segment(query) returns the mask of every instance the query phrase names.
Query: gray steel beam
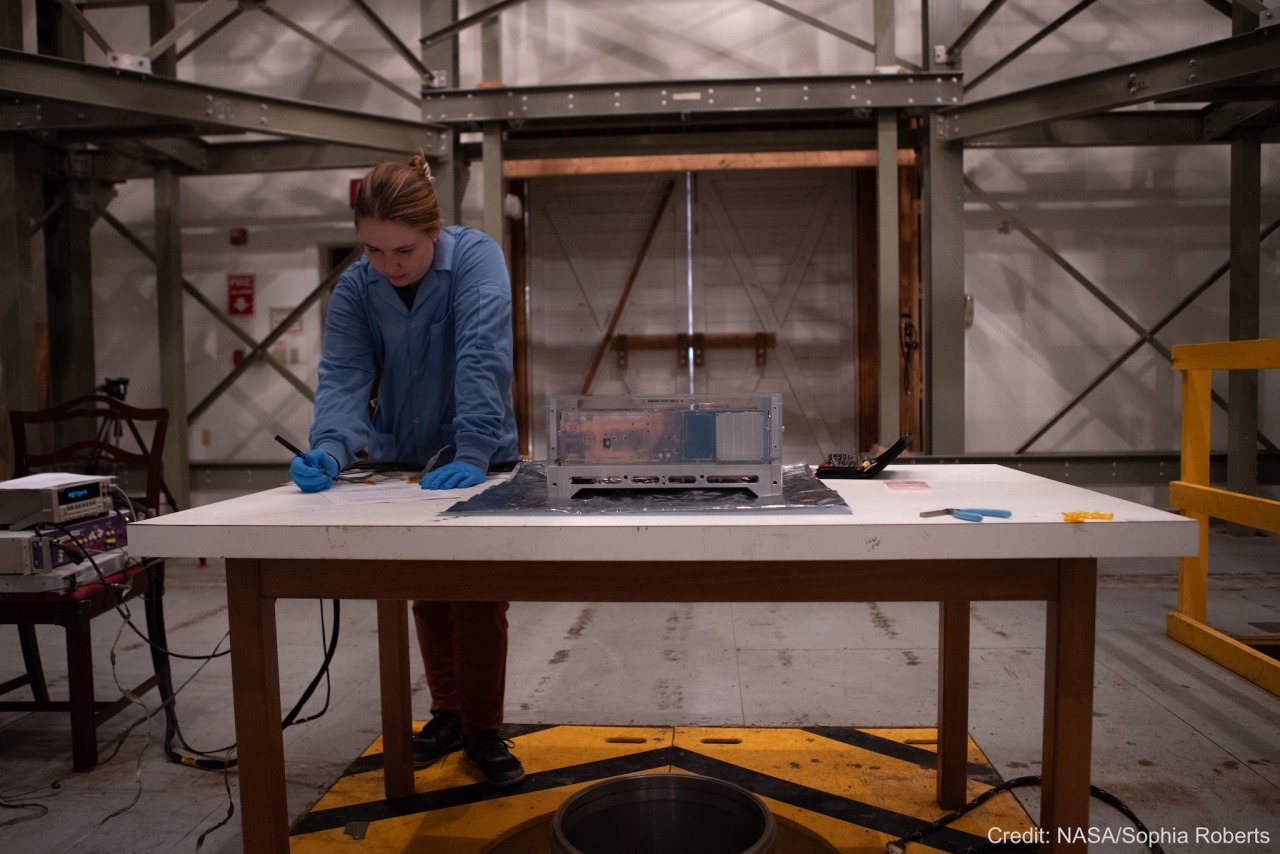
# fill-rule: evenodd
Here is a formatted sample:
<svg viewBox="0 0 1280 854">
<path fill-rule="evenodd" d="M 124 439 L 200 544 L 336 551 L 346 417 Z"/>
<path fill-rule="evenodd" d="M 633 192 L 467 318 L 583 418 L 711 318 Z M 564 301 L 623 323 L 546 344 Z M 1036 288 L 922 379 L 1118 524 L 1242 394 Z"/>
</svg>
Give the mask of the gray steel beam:
<svg viewBox="0 0 1280 854">
<path fill-rule="evenodd" d="M 1230 255 L 1228 338 L 1233 341 L 1259 338 L 1261 298 L 1260 293 L 1261 243 L 1257 226 L 1261 216 L 1261 148 L 1257 131 L 1240 131 L 1231 143 L 1230 185 Z M 1229 457 L 1228 487 L 1232 492 L 1252 494 L 1256 491 L 1256 473 L 1259 431 L 1259 372 L 1255 370 L 1233 370 L 1228 372 L 1228 404 L 1227 445 Z"/>
<path fill-rule="evenodd" d="M 70 0 L 58 0 L 67 15 L 81 32 L 95 42 L 102 52 L 109 55 L 113 53 L 111 46 L 101 34 L 91 24 L 76 5 Z"/>
<path fill-rule="evenodd" d="M 79 151 L 66 152 L 64 175 L 46 180 L 46 196 L 60 195 L 65 201 L 45 229 L 46 296 L 48 303 L 50 401 L 56 403 L 93 393 L 96 385 L 92 283 L 92 255 L 90 234 L 94 213 L 93 186 L 87 178 L 87 154 Z"/>
<path fill-rule="evenodd" d="M 997 61 L 965 84 L 966 91 L 979 85 L 986 79 L 1013 61 L 1061 27 L 1074 17 L 1092 5 L 1097 0 L 1081 0 L 1077 4 L 1041 29 L 1035 34 L 1017 47 L 1001 55 Z"/>
<path fill-rule="evenodd" d="M 927 433 L 925 450 L 935 453 L 963 453 L 965 449 L 965 338 L 964 197 L 963 146 L 945 140 L 937 115 L 927 116 L 922 145 L 921 265 L 923 281 L 923 318 L 925 347 L 923 357 Z M 923 51 L 930 68 L 943 59 L 954 65 L 960 61 L 959 56 L 938 57 L 931 46 L 953 44 L 961 30 L 958 3 L 926 3 Z"/>
<path fill-rule="evenodd" d="M 136 137 L 148 136 L 157 124 L 156 117 L 125 110 L 103 107 L 97 104 L 28 100 L 0 104 L 0 131 L 32 133 L 47 139 L 61 132 L 95 136 L 113 131 L 122 131 Z M 198 126 L 188 123 L 171 124 L 159 127 L 162 133 L 172 133 L 175 126 L 194 133 Z"/>
<path fill-rule="evenodd" d="M 384 149 L 358 144 L 279 141 L 275 142 L 254 142 L 226 143 L 210 146 L 208 150 L 208 174 L 222 175 L 333 169 L 368 168 L 388 159 L 388 152 Z M 428 156 L 437 156 L 448 150 L 443 147 L 448 132 L 424 127 L 425 139 L 424 148 Z"/>
<path fill-rule="evenodd" d="M 459 30 L 448 30 L 458 23 L 458 0 L 420 0 L 421 12 L 421 31 L 435 36 L 421 39 L 422 61 L 432 72 L 431 86 L 456 85 L 459 73 L 459 61 L 456 34 Z M 467 176 L 465 165 L 460 158 L 461 144 L 457 134 L 452 128 L 447 127 L 436 139 L 439 160 L 432 165 L 435 181 L 434 185 L 443 218 L 447 224 L 461 223 Z M 477 24 L 486 18 L 482 16 L 473 16 L 466 21 Z M 424 93 L 422 104 L 424 120 L 426 115 L 428 100 Z"/>
<path fill-rule="evenodd" d="M 1112 113 L 1078 118 L 1054 120 L 964 140 L 966 150 L 989 148 L 1083 147 L 1197 145 L 1205 142 L 1202 129 L 1203 113 L 1199 110 L 1184 109 Z"/>
<path fill-rule="evenodd" d="M 164 140 L 165 145 L 190 143 L 186 158 L 178 158 L 194 172 L 207 175 L 259 174 L 265 173 L 369 168 L 389 158 L 388 152 L 382 149 L 342 144 L 298 142 L 289 140 L 222 143 L 201 148 L 195 143 L 184 140 Z M 94 151 L 92 173 L 97 180 L 122 181 L 152 178 L 155 158 L 144 149 L 164 147 L 153 143 L 131 146 L 113 142 L 110 147 Z M 434 142 L 427 151 L 432 155 L 440 149 Z M 203 162 L 195 160 L 197 149 Z M 441 133 L 432 131 L 432 136 L 437 138 Z"/>
<path fill-rule="evenodd" d="M 43 98 L 74 103 L 90 98 L 95 105 L 171 123 L 184 124 L 226 133 L 254 133 L 364 146 L 402 153 L 422 149 L 436 136 L 433 129 L 419 122 L 393 119 L 301 101 L 265 96 L 51 58 L 17 51 L 0 49 L 0 92 L 11 96 Z"/>
<path fill-rule="evenodd" d="M 138 144 L 143 151 L 143 157 L 148 160 L 167 160 L 181 165 L 192 172 L 200 173 L 207 172 L 208 166 L 207 150 L 200 141 L 180 138 L 157 139 L 140 141 Z"/>
<path fill-rule="evenodd" d="M 21 50 L 23 46 L 24 27 L 23 22 L 23 3 L 6 3 L 0 5 L 0 47 L 6 47 Z"/>
<path fill-rule="evenodd" d="M 154 183 L 158 349 L 162 405 L 169 410 L 169 424 L 164 453 L 164 479 L 179 510 L 190 507 L 189 441 L 185 353 L 185 331 L 183 311 L 180 194 L 180 179 L 172 169 L 161 168 L 156 173 Z"/>
<path fill-rule="evenodd" d="M 747 117 L 778 112 L 794 118 L 811 112 L 851 115 L 859 109 L 921 109 L 961 103 L 962 93 L 958 73 L 940 73 L 844 75 L 838 76 L 612 83 L 426 91 L 422 102 L 425 121 L 467 126 L 490 121 L 583 121 L 598 122 L 603 119 L 640 116 L 676 118 L 682 121 L 733 113 Z"/>
<path fill-rule="evenodd" d="M 676 154 L 874 149 L 877 141 L 874 127 L 857 127 L 825 128 L 820 127 L 761 130 L 707 131 L 692 129 L 677 134 L 639 131 L 633 134 L 610 133 L 603 136 L 576 136 L 522 137 L 515 129 L 508 132 L 504 148 L 508 160 L 597 156 L 640 156 Z"/>
<path fill-rule="evenodd" d="M 181 21 L 171 26 L 166 33 L 154 42 L 146 54 L 146 58 L 153 62 L 165 53 L 173 49 L 180 37 L 190 30 L 207 30 L 219 24 L 227 15 L 228 3 L 223 0 L 206 0 L 203 4 Z"/>
<path fill-rule="evenodd" d="M 258 7 L 261 12 L 292 31 L 317 47 L 375 82 L 414 104 L 418 104 L 418 96 L 395 83 L 322 39 L 280 12 L 265 3 Z"/>
<path fill-rule="evenodd" d="M 1211 100 L 1214 87 L 1257 79 L 1280 71 L 1280 33 L 1271 28 L 1231 37 L 1152 59 L 1132 63 L 1062 81 L 939 110 L 941 132 L 945 141 L 961 141 L 1048 121 L 1093 114 L 1133 104 L 1174 99 Z M 1264 79 L 1273 89 L 1276 81 Z"/>
<path fill-rule="evenodd" d="M 40 404 L 40 391 L 37 386 L 36 307 L 41 296 L 33 281 L 30 232 L 31 175 L 29 171 L 26 141 L 15 137 L 0 137 L 0 317 L 5 317 L 6 333 L 0 337 L 0 363 L 3 367 L 2 376 L 3 403 L 6 409 L 34 409 Z M 0 429 L 0 447 L 5 459 L 12 460 L 11 431 Z"/>
<path fill-rule="evenodd" d="M 1203 134 L 1206 142 L 1223 139 L 1239 128 L 1246 128 L 1261 131 L 1269 127 L 1274 128 L 1280 124 L 1280 101 L 1270 100 L 1234 102 L 1215 105 L 1205 111 L 1203 117 Z"/>
<path fill-rule="evenodd" d="M 483 201 L 482 222 L 483 230 L 501 246 L 506 249 L 505 231 L 506 219 L 504 213 L 505 180 L 503 174 L 503 142 L 504 128 L 502 122 L 488 122 L 483 127 L 482 159 L 483 179 Z M 481 26 L 482 52 L 481 76 L 484 81 L 498 82 L 502 80 L 501 39 L 499 19 L 495 16 L 486 19 Z"/>
<path fill-rule="evenodd" d="M 878 417 L 878 434 L 881 442 L 888 445 L 901 433 L 901 377 L 908 366 L 900 364 L 900 275 L 899 168 L 897 160 L 898 140 L 898 111 L 883 108 L 876 111 L 877 131 L 876 197 L 877 203 L 877 324 L 879 348 Z M 874 0 L 875 60 L 877 66 L 894 63 L 896 54 L 894 3 L 890 0 Z"/>
<path fill-rule="evenodd" d="M 180 61 L 197 49 L 235 20 L 244 11 L 244 7 L 237 3 L 229 9 L 226 15 L 206 29 L 175 54 L 175 60 Z"/>
<path fill-rule="evenodd" d="M 772 0 L 756 0 L 759 2 L 795 19 L 872 53 L 877 50 L 875 45 L 837 28 L 822 20 L 799 11 L 788 5 Z"/>
<path fill-rule="evenodd" d="M 507 8 L 525 2 L 525 0 L 500 0 L 464 18 L 457 18 L 457 4 L 454 0 L 452 12 L 448 17 L 453 18 L 449 23 L 441 25 L 442 17 L 434 16 L 430 22 L 436 28 L 428 31 L 419 41 L 424 48 L 446 43 L 456 44 L 456 36 L 470 27 L 490 19 Z M 456 74 L 449 78 L 456 81 Z M 429 22 L 424 19 L 424 25 Z"/>
<path fill-rule="evenodd" d="M 989 0 L 988 4 L 954 41 L 949 45 L 934 44 L 934 62 L 951 65 L 958 57 L 960 53 L 977 34 L 982 30 L 995 14 L 1004 4 L 1007 0 Z"/>
<path fill-rule="evenodd" d="M 393 49 L 414 68 L 421 78 L 426 79 L 431 77 L 431 73 L 422 62 L 387 24 L 369 6 L 364 0 L 349 0 Z"/>
</svg>

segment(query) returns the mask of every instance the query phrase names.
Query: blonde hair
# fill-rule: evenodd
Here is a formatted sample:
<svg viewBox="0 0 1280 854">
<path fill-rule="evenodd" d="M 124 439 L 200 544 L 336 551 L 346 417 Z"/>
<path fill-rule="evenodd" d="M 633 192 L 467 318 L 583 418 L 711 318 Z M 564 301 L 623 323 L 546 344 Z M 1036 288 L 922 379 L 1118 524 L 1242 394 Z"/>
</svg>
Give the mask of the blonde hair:
<svg viewBox="0 0 1280 854">
<path fill-rule="evenodd" d="M 434 181 L 429 164 L 421 154 L 414 154 L 407 163 L 386 162 L 373 167 L 360 184 L 355 203 L 355 220 L 368 219 L 399 222 L 427 234 L 433 234 L 444 224 L 434 186 Z"/>
</svg>

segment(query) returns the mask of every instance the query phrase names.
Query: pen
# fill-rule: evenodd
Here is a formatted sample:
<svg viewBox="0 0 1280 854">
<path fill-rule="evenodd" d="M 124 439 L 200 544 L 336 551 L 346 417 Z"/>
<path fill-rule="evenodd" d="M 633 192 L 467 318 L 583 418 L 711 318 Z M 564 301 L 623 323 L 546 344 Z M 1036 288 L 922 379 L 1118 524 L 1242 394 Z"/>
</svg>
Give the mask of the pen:
<svg viewBox="0 0 1280 854">
<path fill-rule="evenodd" d="M 276 434 L 274 438 L 280 444 L 293 453 L 297 457 L 305 461 L 306 458 L 304 452 L 280 435 Z M 316 467 L 332 480 L 337 480 L 336 476 L 327 471 L 321 467 Z"/>
<path fill-rule="evenodd" d="M 280 435 L 275 435 L 275 440 L 298 457 L 305 459 L 305 455 L 302 451 Z"/>
</svg>

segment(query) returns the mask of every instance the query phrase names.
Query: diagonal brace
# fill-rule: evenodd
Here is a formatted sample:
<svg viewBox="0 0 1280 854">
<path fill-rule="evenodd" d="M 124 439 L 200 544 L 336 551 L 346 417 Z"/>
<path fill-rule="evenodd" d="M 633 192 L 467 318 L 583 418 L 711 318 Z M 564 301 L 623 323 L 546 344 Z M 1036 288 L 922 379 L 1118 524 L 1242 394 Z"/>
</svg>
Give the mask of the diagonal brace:
<svg viewBox="0 0 1280 854">
<path fill-rule="evenodd" d="M 269 347 L 317 300 L 332 286 L 351 263 L 357 259 L 363 250 L 358 245 L 335 267 L 325 279 L 258 344 L 246 354 L 242 362 L 199 403 L 188 413 L 188 422 L 192 423 L 227 389 L 251 366 L 254 360 L 265 356 Z"/>
<path fill-rule="evenodd" d="M 235 323 L 188 281 L 184 277 L 182 284 L 184 291 L 233 333 L 252 348 L 258 348 L 258 342 Z M 157 258 L 153 250 L 116 218 L 104 210 L 100 214 L 113 228 L 142 254 L 154 263 Z M 314 400 L 314 392 L 300 378 L 268 352 L 262 351 L 262 359 L 288 381 L 309 400 Z"/>
<path fill-rule="evenodd" d="M 1155 334 L 1193 301 L 1229 268 L 1229 262 L 1216 271 L 1152 329 L 1146 329 L 1113 300 L 997 201 L 966 176 L 965 185 L 971 192 L 1004 218 L 1048 257 L 1084 287 L 1139 335 L 1139 339 L 1118 360 L 1110 366 L 1081 393 L 1019 447 L 1015 453 L 1022 454 L 1071 409 L 1144 344 L 1148 344 L 1172 364 L 1172 354 L 1170 349 L 1154 338 Z M 1228 403 L 1215 391 L 1211 398 L 1224 411 L 1228 411 Z M 1259 440 L 1269 449 L 1276 448 L 1266 437 L 1260 435 Z M 1280 222 L 1263 231 L 1263 238 L 1270 234 Z"/>
</svg>

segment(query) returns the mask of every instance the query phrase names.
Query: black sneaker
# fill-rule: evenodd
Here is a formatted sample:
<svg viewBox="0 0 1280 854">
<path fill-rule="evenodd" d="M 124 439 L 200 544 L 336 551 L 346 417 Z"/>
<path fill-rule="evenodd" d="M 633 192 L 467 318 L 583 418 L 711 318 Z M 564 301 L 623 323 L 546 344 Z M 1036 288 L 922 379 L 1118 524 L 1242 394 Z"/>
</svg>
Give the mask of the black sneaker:
<svg viewBox="0 0 1280 854">
<path fill-rule="evenodd" d="M 453 712 L 441 711 L 434 714 L 413 739 L 413 762 L 415 768 L 421 768 L 429 765 L 448 753 L 459 750 L 462 746 L 462 731 L 459 717 Z"/>
<path fill-rule="evenodd" d="M 497 731 L 485 731 L 473 736 L 462 736 L 464 757 L 475 766 L 491 784 L 500 787 L 510 786 L 520 782 L 526 776 L 522 764 L 508 749 L 514 745 L 512 741 L 502 738 Z"/>
</svg>

